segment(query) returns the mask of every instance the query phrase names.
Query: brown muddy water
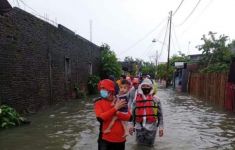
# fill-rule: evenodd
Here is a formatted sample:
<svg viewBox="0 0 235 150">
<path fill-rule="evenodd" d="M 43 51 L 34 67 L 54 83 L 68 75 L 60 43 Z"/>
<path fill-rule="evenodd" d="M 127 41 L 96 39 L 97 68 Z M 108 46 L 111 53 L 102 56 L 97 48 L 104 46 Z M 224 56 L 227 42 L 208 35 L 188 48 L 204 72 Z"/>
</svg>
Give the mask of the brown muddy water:
<svg viewBox="0 0 235 150">
<path fill-rule="evenodd" d="M 162 138 L 157 137 L 155 145 L 153 148 L 143 147 L 136 145 L 134 136 L 129 136 L 126 145 L 126 150 L 177 150 L 196 150 L 200 149 L 213 150 L 219 149 L 220 150 L 235 149 L 235 115 L 233 114 L 217 108 L 200 100 L 195 99 L 186 95 L 178 94 L 168 89 L 166 90 L 159 90 L 158 94 L 161 99 L 163 107 L 165 134 Z M 74 101 L 58 105 L 51 108 L 44 112 L 39 113 L 30 117 L 32 124 L 8 130 L 0 131 L 0 150 L 80 150 L 96 150 L 99 124 L 96 120 L 93 111 L 93 104 L 91 100 L 76 100 Z"/>
</svg>

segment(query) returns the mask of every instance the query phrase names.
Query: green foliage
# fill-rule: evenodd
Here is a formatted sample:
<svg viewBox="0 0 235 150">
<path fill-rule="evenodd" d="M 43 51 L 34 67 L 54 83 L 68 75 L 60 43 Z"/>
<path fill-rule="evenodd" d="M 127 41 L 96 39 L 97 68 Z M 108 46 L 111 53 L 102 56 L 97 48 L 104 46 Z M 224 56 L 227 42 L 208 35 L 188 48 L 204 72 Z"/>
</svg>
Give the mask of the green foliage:
<svg viewBox="0 0 235 150">
<path fill-rule="evenodd" d="M 229 65 L 225 63 L 214 63 L 216 64 L 212 64 L 207 67 L 204 68 L 200 70 L 200 72 L 205 73 L 211 73 L 215 72 L 216 73 L 227 72 L 229 69 Z"/>
<path fill-rule="evenodd" d="M 19 126 L 23 120 L 22 116 L 21 118 L 20 115 L 15 111 L 16 110 L 10 107 L 5 105 L 1 105 L 0 108 L 0 128 L 5 129 L 3 128 L 8 128 L 16 126 Z"/>
<path fill-rule="evenodd" d="M 106 44 L 103 44 L 101 47 L 101 56 L 102 54 L 101 63 L 101 78 L 107 78 L 111 75 L 113 75 L 117 78 L 119 78 L 121 74 L 121 64 L 119 63 L 115 53 L 114 52 L 110 50 L 110 46 Z"/>
<path fill-rule="evenodd" d="M 157 69 L 157 78 L 164 79 L 168 79 L 172 80 L 173 73 L 175 70 L 174 66 L 175 62 L 188 62 L 189 60 L 189 59 L 186 55 L 179 51 L 179 54 L 178 55 L 174 55 L 170 58 L 169 63 L 169 70 L 167 70 L 167 63 L 163 64 L 160 64 L 158 65 L 156 71 Z"/>
<path fill-rule="evenodd" d="M 179 55 L 174 55 L 170 58 L 169 63 L 171 66 L 174 66 L 175 62 L 188 62 L 189 60 L 188 56 L 187 56 L 181 52 L 179 50 L 179 53 L 178 51 Z"/>
<path fill-rule="evenodd" d="M 148 62 L 143 62 L 141 68 L 142 75 L 143 74 L 147 74 L 151 76 L 151 77 L 155 77 L 156 70 L 156 66 L 152 63 Z"/>
<path fill-rule="evenodd" d="M 87 82 L 88 86 L 88 90 L 89 94 L 97 94 L 98 90 L 97 92 L 97 87 L 99 80 L 100 82 L 100 77 L 95 75 L 92 75 L 88 77 L 88 84 Z"/>
<path fill-rule="evenodd" d="M 165 64 L 159 64 L 157 67 L 157 78 L 161 79 L 165 79 L 167 74 L 167 65 Z"/>
<path fill-rule="evenodd" d="M 128 69 L 131 69 L 129 70 L 128 71 L 131 76 L 137 76 L 137 75 L 139 71 L 139 65 L 140 67 L 143 61 L 142 60 L 141 64 L 139 59 L 135 59 L 135 61 L 132 57 L 128 56 L 126 58 L 125 56 L 124 63 L 125 64 L 127 64 Z"/>
<path fill-rule="evenodd" d="M 163 64 L 160 64 L 158 65 L 156 71 L 157 69 L 157 78 L 162 79 L 167 79 L 172 80 L 172 76 L 175 69 L 174 70 L 174 66 L 170 65 L 169 68 L 168 72 L 167 69 L 167 63 Z"/>
<path fill-rule="evenodd" d="M 85 98 L 86 96 L 86 95 L 85 91 L 83 91 L 80 89 L 78 84 L 75 84 L 74 89 L 76 94 L 76 98 Z"/>
<path fill-rule="evenodd" d="M 210 31 L 207 38 L 204 34 L 201 40 L 205 43 L 203 44 L 198 47 L 200 51 L 202 51 L 203 56 L 200 62 L 201 72 L 227 72 L 231 61 L 232 53 L 231 49 L 233 45 L 234 46 L 235 43 L 227 44 L 228 42 L 228 36 L 222 35 L 221 35 L 217 38 L 215 37 L 215 33 L 211 32 Z"/>
</svg>

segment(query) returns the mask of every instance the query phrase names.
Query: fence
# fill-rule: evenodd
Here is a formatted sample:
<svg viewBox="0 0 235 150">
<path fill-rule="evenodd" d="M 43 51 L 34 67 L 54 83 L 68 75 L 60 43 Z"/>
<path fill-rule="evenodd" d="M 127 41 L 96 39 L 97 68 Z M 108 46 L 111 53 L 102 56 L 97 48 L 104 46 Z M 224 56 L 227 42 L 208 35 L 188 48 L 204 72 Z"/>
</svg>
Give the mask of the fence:
<svg viewBox="0 0 235 150">
<path fill-rule="evenodd" d="M 220 106 L 224 106 L 224 104 L 226 96 L 226 87 L 227 83 L 228 75 L 227 73 L 212 73 L 206 74 L 194 73 L 190 73 L 189 78 L 189 83 L 188 88 L 190 95 L 191 95 L 200 99 L 201 99 L 209 101 L 214 104 Z"/>
</svg>

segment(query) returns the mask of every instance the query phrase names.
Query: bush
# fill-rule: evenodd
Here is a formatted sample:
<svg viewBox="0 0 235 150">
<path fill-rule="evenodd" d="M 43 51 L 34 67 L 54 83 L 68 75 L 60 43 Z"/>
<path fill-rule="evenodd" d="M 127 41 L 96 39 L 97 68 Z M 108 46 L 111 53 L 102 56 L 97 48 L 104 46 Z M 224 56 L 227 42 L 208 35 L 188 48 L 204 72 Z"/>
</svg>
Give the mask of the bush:
<svg viewBox="0 0 235 150">
<path fill-rule="evenodd" d="M 92 75 L 88 77 L 88 90 L 89 94 L 97 94 L 98 90 L 97 89 L 97 85 L 100 80 L 100 77 L 95 75 Z"/>
<path fill-rule="evenodd" d="M 78 84 L 75 84 L 74 88 L 76 96 L 76 98 L 79 98 L 77 99 L 81 98 L 85 98 L 86 97 L 86 93 L 79 88 Z"/>
<path fill-rule="evenodd" d="M 21 118 L 20 116 L 16 111 L 16 110 L 8 106 L 5 105 L 1 105 L 3 106 L 0 106 L 0 128 L 8 128 L 21 125 L 21 123 L 23 120 L 22 116 Z"/>
</svg>

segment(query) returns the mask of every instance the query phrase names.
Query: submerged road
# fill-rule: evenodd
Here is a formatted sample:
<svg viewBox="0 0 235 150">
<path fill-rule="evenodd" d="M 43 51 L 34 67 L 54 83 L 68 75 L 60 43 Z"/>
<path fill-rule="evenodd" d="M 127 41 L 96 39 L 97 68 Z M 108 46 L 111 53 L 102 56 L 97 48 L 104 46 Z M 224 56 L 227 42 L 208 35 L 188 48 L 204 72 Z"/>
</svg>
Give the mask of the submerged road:
<svg viewBox="0 0 235 150">
<path fill-rule="evenodd" d="M 126 150 L 150 150 L 154 149 L 161 150 L 194 150 L 203 149 L 210 150 L 219 149 L 224 150 L 231 149 L 235 149 L 235 114 L 229 113 L 204 102 L 205 101 L 198 100 L 186 95 L 178 94 L 169 89 L 163 89 L 158 91 L 158 96 L 160 97 L 163 107 L 165 135 L 161 138 L 157 137 L 155 145 L 153 148 L 140 147 L 136 145 L 134 136 L 128 136 L 128 140 L 126 144 Z M 0 150 L 59 150 L 63 149 L 80 150 L 96 150 L 99 124 L 96 120 L 93 111 L 93 104 L 91 100 L 76 100 L 76 101 L 60 104 L 51 108 L 44 112 L 41 112 L 29 118 L 32 122 L 31 125 L 0 131 Z"/>
</svg>

